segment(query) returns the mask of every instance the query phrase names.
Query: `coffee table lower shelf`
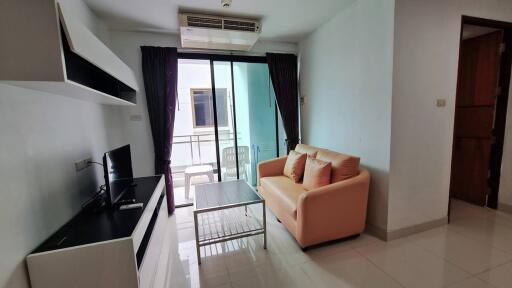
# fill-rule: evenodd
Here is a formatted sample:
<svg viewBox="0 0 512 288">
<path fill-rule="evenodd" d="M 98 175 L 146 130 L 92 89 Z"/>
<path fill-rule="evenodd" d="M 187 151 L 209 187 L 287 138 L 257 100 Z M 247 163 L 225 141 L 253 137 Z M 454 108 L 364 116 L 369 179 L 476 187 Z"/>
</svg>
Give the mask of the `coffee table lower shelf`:
<svg viewBox="0 0 512 288">
<path fill-rule="evenodd" d="M 243 203 L 212 208 L 194 211 L 194 221 L 198 262 L 201 265 L 200 247 L 258 235 L 264 235 L 264 247 L 266 250 L 266 221 L 265 202 L 262 200 L 257 202 Z M 262 220 L 258 218 L 254 210 L 260 210 L 255 206 L 260 206 L 262 213 Z"/>
</svg>

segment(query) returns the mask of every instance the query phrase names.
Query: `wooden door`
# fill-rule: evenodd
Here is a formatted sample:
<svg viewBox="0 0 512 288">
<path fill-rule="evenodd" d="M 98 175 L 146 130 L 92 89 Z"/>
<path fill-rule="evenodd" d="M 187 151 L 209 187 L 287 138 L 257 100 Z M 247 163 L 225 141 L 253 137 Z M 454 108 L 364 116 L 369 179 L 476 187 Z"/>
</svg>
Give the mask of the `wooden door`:
<svg viewBox="0 0 512 288">
<path fill-rule="evenodd" d="M 489 188 L 488 182 L 491 148 L 495 140 L 493 133 L 498 78 L 500 63 L 500 48 L 503 38 L 502 30 L 462 41 L 459 69 L 455 117 L 451 181 L 450 192 L 452 196 L 465 201 L 479 205 L 485 205 Z"/>
</svg>

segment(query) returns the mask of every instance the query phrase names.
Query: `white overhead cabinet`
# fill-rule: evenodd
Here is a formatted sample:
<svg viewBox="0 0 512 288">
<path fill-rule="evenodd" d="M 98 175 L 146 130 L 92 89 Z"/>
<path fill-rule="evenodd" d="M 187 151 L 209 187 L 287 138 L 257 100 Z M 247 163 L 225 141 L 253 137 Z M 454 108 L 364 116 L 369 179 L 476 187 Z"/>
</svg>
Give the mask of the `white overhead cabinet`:
<svg viewBox="0 0 512 288">
<path fill-rule="evenodd" d="M 135 105 L 136 93 L 139 88 L 132 70 L 124 63 L 85 26 L 76 19 L 67 10 L 66 6 L 58 4 L 56 0 L 1 0 L 0 5 L 0 83 L 27 88 L 104 104 L 117 105 Z"/>
</svg>

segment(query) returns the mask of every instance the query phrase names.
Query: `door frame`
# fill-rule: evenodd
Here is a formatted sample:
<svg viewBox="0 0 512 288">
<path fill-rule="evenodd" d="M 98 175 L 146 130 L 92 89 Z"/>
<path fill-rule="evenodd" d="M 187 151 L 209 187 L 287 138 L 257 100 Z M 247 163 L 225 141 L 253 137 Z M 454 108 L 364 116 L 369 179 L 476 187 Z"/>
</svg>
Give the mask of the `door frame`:
<svg viewBox="0 0 512 288">
<path fill-rule="evenodd" d="M 178 52 L 178 59 L 209 60 L 210 66 L 212 96 L 214 119 L 214 127 L 217 167 L 218 174 L 217 178 L 220 183 L 222 181 L 221 170 L 220 151 L 217 113 L 214 62 L 229 62 L 230 64 L 232 88 L 233 122 L 235 148 L 238 152 L 237 130 L 236 129 L 237 125 L 235 99 L 233 63 L 256 63 L 267 64 L 267 59 L 265 56 L 231 55 L 222 54 L 202 53 Z M 278 114 L 277 101 L 275 101 L 275 113 L 276 135 L 276 157 L 279 157 L 280 152 L 279 149 L 279 126 L 277 121 L 279 121 Z M 237 179 L 240 179 L 240 176 L 238 162 L 238 153 L 235 154 L 237 166 Z"/>
<path fill-rule="evenodd" d="M 490 173 L 488 182 L 490 190 L 487 200 L 486 206 L 493 209 L 498 209 L 498 199 L 500 178 L 505 132 L 506 121 L 510 83 L 510 79 L 512 71 L 512 23 L 469 16 L 463 15 L 461 19 L 461 23 L 459 45 L 459 59 L 457 73 L 459 73 L 461 58 L 464 25 L 473 25 L 501 29 L 503 30 L 503 43 L 505 43 L 505 51 L 501 54 L 500 69 L 498 77 L 498 87 L 501 87 L 501 91 L 497 96 L 494 120 L 495 122 L 493 134 L 495 138 L 495 142 L 491 148 L 490 164 L 489 167 Z M 452 157 L 451 169 L 453 169 L 453 152 L 455 140 L 455 124 L 453 128 Z M 449 191 L 448 220 L 450 220 L 451 196 L 451 191 Z M 456 112 L 456 105 L 454 105 L 454 116 Z M 457 75 L 457 84 L 460 78 Z"/>
<path fill-rule="evenodd" d="M 259 56 L 237 55 L 216 54 L 208 53 L 200 53 L 182 52 L 178 52 L 178 59 L 206 60 L 220 61 L 227 62 L 238 62 L 255 63 L 259 63 L 266 64 L 268 59 L 264 56 Z"/>
</svg>

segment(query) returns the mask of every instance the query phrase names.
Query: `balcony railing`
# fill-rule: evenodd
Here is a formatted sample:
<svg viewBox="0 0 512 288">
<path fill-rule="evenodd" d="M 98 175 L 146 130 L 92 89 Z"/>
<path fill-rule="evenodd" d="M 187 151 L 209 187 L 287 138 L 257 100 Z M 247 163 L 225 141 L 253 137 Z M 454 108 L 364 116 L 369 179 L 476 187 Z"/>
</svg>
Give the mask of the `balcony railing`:
<svg viewBox="0 0 512 288">
<path fill-rule="evenodd" d="M 187 167 L 195 165 L 204 165 L 208 164 L 212 166 L 217 174 L 217 167 L 216 163 L 217 159 L 216 154 L 216 141 L 214 133 L 209 133 L 205 134 L 183 135 L 173 136 L 173 152 L 171 156 L 171 166 L 174 174 L 178 173 L 182 174 Z M 219 140 L 220 152 L 224 147 L 233 146 L 234 144 L 234 132 L 230 131 L 219 131 Z"/>
</svg>

